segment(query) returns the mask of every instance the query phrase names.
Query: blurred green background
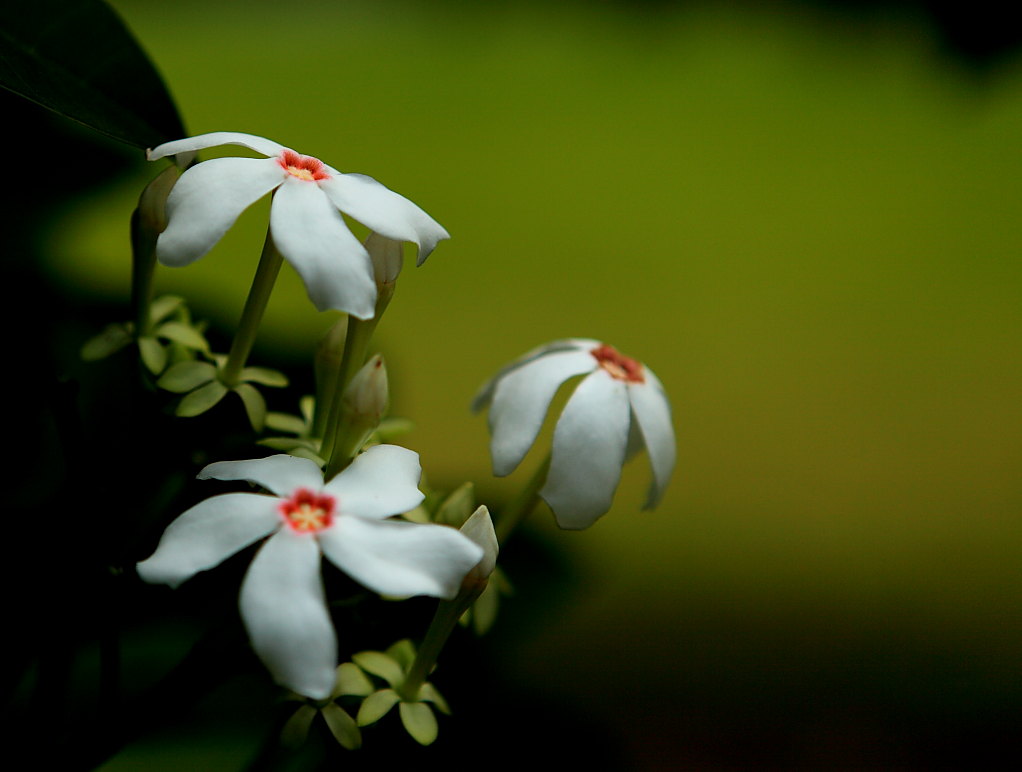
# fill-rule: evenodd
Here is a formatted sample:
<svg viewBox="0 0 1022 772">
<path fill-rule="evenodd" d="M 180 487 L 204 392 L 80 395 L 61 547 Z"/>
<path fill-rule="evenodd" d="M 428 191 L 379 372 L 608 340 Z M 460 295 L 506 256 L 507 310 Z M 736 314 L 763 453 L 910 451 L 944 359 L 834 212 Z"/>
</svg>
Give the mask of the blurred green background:
<svg viewBox="0 0 1022 772">
<path fill-rule="evenodd" d="M 570 716 L 591 729 L 565 735 L 565 742 L 603 747 L 627 769 L 845 765 L 924 768 L 1008 745 L 1022 697 L 1021 352 L 1022 60 L 1009 56 L 982 73 L 942 53 L 925 18 L 893 12 L 836 13 L 810 5 L 685 4 L 383 2 L 221 3 L 113 1 L 161 70 L 192 133 L 231 129 L 267 136 L 340 168 L 372 175 L 428 210 L 453 234 L 419 270 L 409 263 L 377 338 L 390 368 L 394 411 L 417 423 L 405 443 L 420 453 L 431 484 L 445 488 L 476 478 L 485 502 L 507 499 L 539 459 L 531 457 L 508 482 L 489 477 L 485 420 L 466 409 L 477 387 L 502 364 L 539 343 L 568 335 L 602 338 L 655 369 L 673 399 L 680 460 L 668 496 L 655 513 L 638 512 L 650 470 L 642 456 L 627 467 L 614 509 L 586 533 L 559 533 L 543 509 L 530 525 L 571 567 L 549 605 L 528 606 L 547 591 L 526 592 L 488 640 L 490 665 L 521 694 L 547 705 L 544 722 Z M 129 286 L 126 223 L 138 191 L 154 170 L 140 163 L 133 178 L 70 209 L 47 238 L 54 281 L 113 303 L 125 303 Z M 197 313 L 226 330 L 239 314 L 266 227 L 263 201 L 202 262 L 157 274 L 159 290 L 188 294 Z M 309 354 L 332 318 L 315 312 L 288 266 L 263 324 L 262 353 Z M 192 742 L 189 759 L 200 769 L 239 766 L 249 750 L 242 741 L 236 754 Z M 140 750 L 108 768 L 155 763 Z"/>
</svg>

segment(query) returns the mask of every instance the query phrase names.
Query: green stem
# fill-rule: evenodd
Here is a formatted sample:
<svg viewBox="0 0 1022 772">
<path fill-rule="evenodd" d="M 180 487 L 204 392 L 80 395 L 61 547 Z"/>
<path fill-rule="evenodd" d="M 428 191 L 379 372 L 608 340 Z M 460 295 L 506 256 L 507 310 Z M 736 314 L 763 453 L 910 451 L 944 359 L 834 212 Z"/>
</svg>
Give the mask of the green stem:
<svg viewBox="0 0 1022 772">
<path fill-rule="evenodd" d="M 148 232 L 143 224 L 140 210 L 136 209 L 132 214 L 130 227 L 132 251 L 131 304 L 136 336 L 143 337 L 150 332 L 150 317 L 149 311 L 153 294 L 153 280 L 156 262 L 155 248 L 157 236 Z"/>
<path fill-rule="evenodd" d="M 230 389 L 240 384 L 240 375 L 252 348 L 264 312 L 282 263 L 282 257 L 274 245 L 271 233 L 268 229 L 258 267 L 238 325 L 227 360 L 221 375 L 221 381 Z"/>
<path fill-rule="evenodd" d="M 535 471 L 532 476 L 516 497 L 500 514 L 495 527 L 498 543 L 503 544 L 517 526 L 526 519 L 540 501 L 538 491 L 546 480 L 550 465 L 550 452 Z"/>
<path fill-rule="evenodd" d="M 338 376 L 333 385 L 333 393 L 329 396 L 330 406 L 321 446 L 321 456 L 326 459 L 325 477 L 328 481 L 347 466 L 352 457 L 350 448 L 345 447 L 346 443 L 338 442 L 338 437 L 346 433 L 341 425 L 343 413 L 343 393 L 352 378 L 366 362 L 369 343 L 376 328 L 393 295 L 394 283 L 378 286 L 378 294 L 374 317 L 365 321 L 349 315 L 344 348 Z"/>
<path fill-rule="evenodd" d="M 321 447 L 321 453 L 327 460 L 325 475 L 327 481 L 348 464 L 349 458 L 343 458 L 342 443 L 337 442 L 338 435 L 342 433 L 341 420 L 343 413 L 342 398 L 345 388 L 365 362 L 368 346 L 378 322 L 378 316 L 365 321 L 349 316 L 347 334 L 339 372 L 330 401 L 327 423 Z"/>
<path fill-rule="evenodd" d="M 347 332 L 347 327 L 351 317 L 344 315 L 329 330 L 317 349 L 315 362 L 316 394 L 311 434 L 313 437 L 322 438 L 325 433 L 334 395 L 340 375 L 340 369 Z"/>
<path fill-rule="evenodd" d="M 403 701 L 410 702 L 417 701 L 419 692 L 424 682 L 435 666 L 438 657 L 451 633 L 464 613 L 478 597 L 486 586 L 486 580 L 462 587 L 454 600 L 441 600 L 429 628 L 404 681 L 397 690 Z"/>
</svg>

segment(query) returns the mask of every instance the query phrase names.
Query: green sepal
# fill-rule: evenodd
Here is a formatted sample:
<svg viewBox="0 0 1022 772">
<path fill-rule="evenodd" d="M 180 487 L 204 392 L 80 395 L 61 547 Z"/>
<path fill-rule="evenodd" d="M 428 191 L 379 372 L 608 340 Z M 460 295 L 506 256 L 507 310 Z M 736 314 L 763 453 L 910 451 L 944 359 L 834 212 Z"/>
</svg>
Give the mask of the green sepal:
<svg viewBox="0 0 1022 772">
<path fill-rule="evenodd" d="M 483 635 L 491 629 L 496 619 L 499 606 L 499 591 L 495 583 L 488 581 L 486 586 L 471 607 L 472 624 L 474 632 L 478 635 Z"/>
<path fill-rule="evenodd" d="M 418 697 L 419 701 L 427 701 L 433 703 L 436 708 L 446 715 L 450 715 L 451 711 L 446 701 L 430 682 L 425 682 L 420 688 Z"/>
<path fill-rule="evenodd" d="M 289 748 L 296 748 L 302 745 L 306 741 L 311 724 L 317 713 L 316 709 L 310 705 L 306 704 L 300 707 L 287 721 L 281 731 L 280 740 L 281 744 Z"/>
<path fill-rule="evenodd" d="M 147 336 L 137 338 L 137 342 L 141 358 L 145 366 L 152 374 L 157 375 L 165 369 L 167 362 L 167 352 L 163 345 L 157 341 L 155 337 Z"/>
<path fill-rule="evenodd" d="M 186 393 L 192 391 L 216 378 L 217 372 L 215 366 L 208 362 L 190 361 L 185 361 L 171 365 L 157 381 L 157 386 L 165 390 L 175 393 Z"/>
<path fill-rule="evenodd" d="M 219 381 L 213 381 L 184 396 L 178 405 L 175 414 L 180 417 L 192 417 L 200 415 L 215 406 L 228 392 L 228 388 Z"/>
<path fill-rule="evenodd" d="M 483 635 L 491 629 L 497 617 L 501 596 L 509 596 L 514 594 L 514 589 L 503 570 L 497 564 L 489 577 L 485 588 L 470 608 L 462 616 L 459 621 L 464 626 L 471 625 L 476 635 Z"/>
<path fill-rule="evenodd" d="M 284 373 L 269 368 L 259 367 L 243 367 L 240 373 L 240 380 L 247 382 L 258 383 L 265 386 L 283 388 L 288 386 L 289 381 Z"/>
<path fill-rule="evenodd" d="M 401 436 L 410 432 L 414 429 L 414 423 L 409 419 L 401 417 L 390 417 L 382 419 L 376 430 L 380 443 L 389 443 Z"/>
<path fill-rule="evenodd" d="M 96 361 L 107 357 L 130 344 L 134 336 L 129 325 L 122 323 L 115 323 L 107 325 L 102 332 L 86 341 L 80 349 L 80 357 L 86 361 Z"/>
<path fill-rule="evenodd" d="M 368 696 L 362 703 L 357 716 L 357 726 L 365 726 L 377 722 L 387 714 L 401 699 L 393 689 L 382 689 Z"/>
<path fill-rule="evenodd" d="M 154 330 L 153 335 L 173 341 L 195 350 L 205 352 L 209 351 L 209 345 L 202 333 L 191 326 L 178 321 L 169 321 L 161 324 Z"/>
<path fill-rule="evenodd" d="M 407 512 L 401 514 L 402 518 L 414 523 L 427 524 L 432 524 L 433 522 L 428 510 L 421 504 L 419 506 Z"/>
<path fill-rule="evenodd" d="M 325 467 L 326 460 L 322 458 L 315 452 L 305 447 L 299 447 L 289 451 L 289 454 L 297 457 L 306 458 L 311 460 L 321 467 Z"/>
<path fill-rule="evenodd" d="M 355 720 L 335 703 L 331 702 L 322 708 L 321 712 L 333 736 L 341 746 L 349 750 L 358 749 L 362 744 L 361 734 Z"/>
<path fill-rule="evenodd" d="M 340 665 L 337 669 L 337 684 L 334 691 L 333 696 L 368 696 L 373 693 L 374 688 L 370 680 L 358 666 L 349 661 Z"/>
<path fill-rule="evenodd" d="M 475 509 L 475 497 L 474 486 L 472 482 L 465 482 L 446 497 L 437 510 L 434 518 L 437 523 L 450 525 L 458 529 L 463 525 Z"/>
<path fill-rule="evenodd" d="M 392 687 L 397 688 L 403 683 L 405 673 L 400 663 L 393 657 L 382 652 L 369 650 L 357 653 L 352 656 L 352 660 L 362 669 L 385 680 Z"/>
<path fill-rule="evenodd" d="M 264 398 L 254 386 L 246 383 L 241 383 L 232 390 L 241 398 L 249 420 L 254 430 L 258 432 L 262 430 L 265 422 L 266 410 L 266 403 Z"/>
<path fill-rule="evenodd" d="M 430 745 L 436 740 L 438 733 L 437 721 L 432 709 L 427 703 L 421 702 L 412 703 L 402 702 L 399 706 L 399 712 L 403 726 L 410 736 L 421 745 Z"/>
</svg>

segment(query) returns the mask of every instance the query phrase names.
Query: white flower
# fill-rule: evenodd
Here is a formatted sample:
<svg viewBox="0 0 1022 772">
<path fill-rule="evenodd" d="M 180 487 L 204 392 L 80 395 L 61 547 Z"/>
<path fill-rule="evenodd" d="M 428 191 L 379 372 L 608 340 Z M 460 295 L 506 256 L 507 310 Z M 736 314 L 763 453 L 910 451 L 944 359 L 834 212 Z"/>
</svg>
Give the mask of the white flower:
<svg viewBox="0 0 1022 772">
<path fill-rule="evenodd" d="M 136 567 L 143 580 L 175 587 L 197 573 L 215 566 L 239 550 L 269 536 L 257 552 L 242 583 L 239 608 L 253 647 L 278 683 L 316 700 L 328 697 L 335 684 L 338 646 L 326 604 L 320 572 L 320 554 L 371 590 L 391 596 L 427 595 L 453 599 L 465 574 L 481 560 L 484 550 L 457 531 L 445 526 L 416 524 L 385 519 L 416 507 L 424 497 L 417 487 L 421 471 L 416 453 L 392 445 L 378 445 L 359 455 L 347 469 L 325 484 L 319 467 L 310 460 L 281 454 L 258 460 L 213 463 L 199 472 L 200 479 L 245 480 L 260 485 L 275 494 L 231 493 L 211 497 L 186 511 L 167 527 L 155 553 Z"/>
<path fill-rule="evenodd" d="M 222 145 L 242 145 L 269 157 L 262 159 L 231 157 L 212 159 L 193 166 L 181 176 L 167 199 L 168 226 L 158 239 L 157 256 L 161 263 L 172 266 L 185 266 L 206 254 L 233 224 L 244 209 L 269 192 L 276 190 L 271 207 L 270 228 L 275 246 L 302 276 L 311 300 L 319 310 L 338 309 L 364 319 L 373 317 L 376 293 L 369 254 L 347 228 L 341 211 L 387 238 L 416 243 L 420 266 L 440 240 L 449 238 L 447 231 L 416 205 L 366 175 L 342 173 L 315 158 L 302 155 L 266 138 L 235 132 L 216 132 L 161 144 L 147 153 L 150 160 Z"/>
<path fill-rule="evenodd" d="M 536 348 L 504 368 L 480 390 L 473 402 L 473 411 L 490 405 L 491 452 L 495 476 L 505 476 L 515 469 L 535 441 L 553 397 L 561 385 L 571 377 L 586 374 L 569 399 L 555 427 L 549 472 L 540 496 L 549 504 L 561 528 L 585 529 L 610 508 L 624 461 L 644 445 L 648 450 L 653 476 L 644 508 L 652 508 L 661 500 L 675 464 L 676 450 L 669 403 L 659 379 L 641 363 L 624 356 L 607 344 L 587 339 L 565 339 Z"/>
</svg>

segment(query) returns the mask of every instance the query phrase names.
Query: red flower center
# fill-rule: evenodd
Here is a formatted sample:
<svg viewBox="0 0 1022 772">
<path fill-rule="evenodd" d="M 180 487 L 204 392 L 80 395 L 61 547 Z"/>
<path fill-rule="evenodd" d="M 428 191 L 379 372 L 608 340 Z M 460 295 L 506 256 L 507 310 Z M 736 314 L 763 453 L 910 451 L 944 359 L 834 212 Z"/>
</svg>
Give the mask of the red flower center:
<svg viewBox="0 0 1022 772">
<path fill-rule="evenodd" d="M 331 178 L 323 163 L 317 158 L 301 155 L 291 150 L 285 150 L 277 159 L 280 166 L 291 175 L 306 181 L 317 181 Z"/>
<path fill-rule="evenodd" d="M 590 352 L 602 368 L 608 372 L 614 378 L 632 383 L 645 383 L 645 378 L 643 372 L 643 367 L 641 363 L 623 355 L 610 345 L 602 344 Z"/>
<path fill-rule="evenodd" d="M 318 494 L 304 488 L 298 490 L 289 498 L 284 500 L 280 505 L 279 510 L 288 526 L 298 533 L 313 533 L 321 531 L 332 524 L 335 501 L 333 497 L 323 494 Z"/>
</svg>

